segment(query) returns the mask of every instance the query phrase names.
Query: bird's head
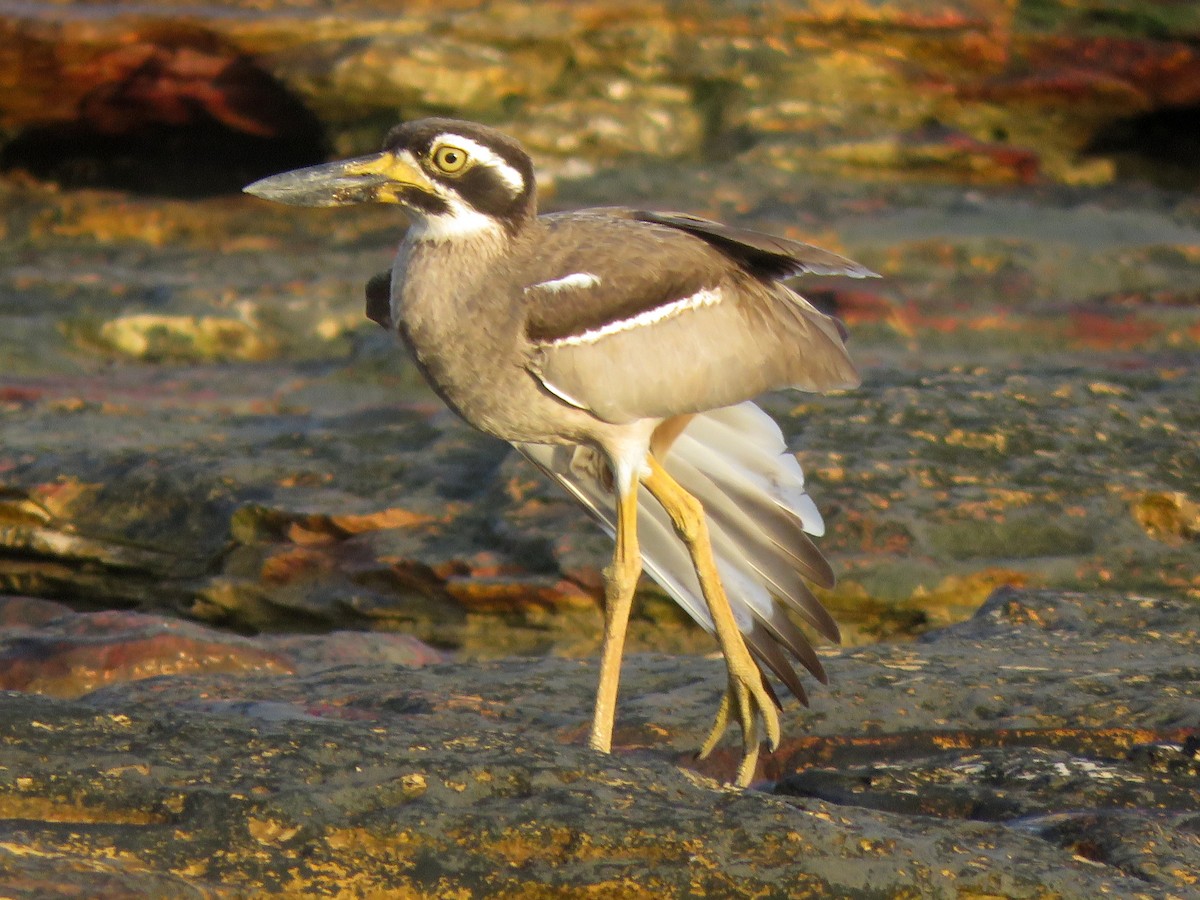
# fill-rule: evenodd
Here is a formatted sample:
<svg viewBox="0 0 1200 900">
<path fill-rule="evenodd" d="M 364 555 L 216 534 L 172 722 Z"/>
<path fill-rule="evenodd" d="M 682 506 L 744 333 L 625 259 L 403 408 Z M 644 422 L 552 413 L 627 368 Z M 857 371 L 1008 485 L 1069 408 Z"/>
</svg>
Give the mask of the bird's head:
<svg viewBox="0 0 1200 900">
<path fill-rule="evenodd" d="M 262 179 L 244 188 L 247 193 L 273 201 L 302 206 L 337 206 L 368 202 L 399 203 L 414 216 L 414 223 L 426 239 L 443 240 L 496 228 L 512 233 L 536 213 L 535 184 L 531 160 L 518 142 L 496 130 L 470 122 L 440 118 L 429 118 L 401 124 L 388 133 L 381 153 L 296 170 Z"/>
</svg>

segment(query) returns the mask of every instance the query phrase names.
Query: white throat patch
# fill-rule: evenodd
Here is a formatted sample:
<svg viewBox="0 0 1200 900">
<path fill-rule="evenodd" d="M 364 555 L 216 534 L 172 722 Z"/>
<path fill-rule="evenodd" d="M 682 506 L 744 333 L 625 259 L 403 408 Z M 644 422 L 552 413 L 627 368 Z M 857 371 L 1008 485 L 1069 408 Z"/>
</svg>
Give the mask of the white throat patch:
<svg viewBox="0 0 1200 900">
<path fill-rule="evenodd" d="M 450 208 L 450 212 L 438 215 L 414 215 L 408 234 L 410 241 L 417 242 L 439 243 L 474 237 L 484 234 L 493 234 L 499 237 L 503 231 L 502 226 L 494 219 L 468 207 L 456 198 L 444 197 Z"/>
</svg>

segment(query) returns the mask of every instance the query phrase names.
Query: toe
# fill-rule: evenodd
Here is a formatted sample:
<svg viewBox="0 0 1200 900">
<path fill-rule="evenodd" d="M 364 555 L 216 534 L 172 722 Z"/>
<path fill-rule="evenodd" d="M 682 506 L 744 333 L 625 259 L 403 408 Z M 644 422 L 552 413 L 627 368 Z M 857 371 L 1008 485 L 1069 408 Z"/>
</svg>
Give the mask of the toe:
<svg viewBox="0 0 1200 900">
<path fill-rule="evenodd" d="M 698 758 L 702 760 L 707 758 L 723 736 L 729 725 L 731 716 L 731 690 L 726 690 L 718 710 L 714 724 L 711 729 L 698 754 Z"/>
</svg>

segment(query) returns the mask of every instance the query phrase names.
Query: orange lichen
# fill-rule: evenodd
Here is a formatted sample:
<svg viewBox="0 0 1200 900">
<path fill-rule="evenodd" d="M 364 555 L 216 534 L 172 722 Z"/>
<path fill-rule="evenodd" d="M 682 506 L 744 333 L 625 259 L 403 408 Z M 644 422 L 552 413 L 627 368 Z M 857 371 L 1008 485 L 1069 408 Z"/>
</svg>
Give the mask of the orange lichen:
<svg viewBox="0 0 1200 900">
<path fill-rule="evenodd" d="M 35 796 L 0 793 L 0 819 L 25 819 L 33 821 L 84 824 L 139 825 L 161 825 L 169 820 L 164 814 L 143 809 L 121 809 L 87 804 L 77 801 Z"/>
<path fill-rule="evenodd" d="M 460 578 L 449 578 L 445 586 L 449 594 L 464 607 L 477 612 L 503 612 L 535 607 L 550 609 L 587 609 L 595 606 L 595 599 L 573 582 L 560 579 L 549 583 L 528 578 Z"/>
</svg>

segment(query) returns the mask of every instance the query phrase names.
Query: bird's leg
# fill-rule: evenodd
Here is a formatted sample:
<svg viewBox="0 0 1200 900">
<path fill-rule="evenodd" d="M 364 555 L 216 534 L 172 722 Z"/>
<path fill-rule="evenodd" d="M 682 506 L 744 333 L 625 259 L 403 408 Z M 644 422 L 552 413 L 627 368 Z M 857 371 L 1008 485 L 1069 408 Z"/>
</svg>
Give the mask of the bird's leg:
<svg viewBox="0 0 1200 900">
<path fill-rule="evenodd" d="M 715 626 L 716 636 L 726 662 L 729 682 L 712 731 L 702 747 L 701 757 L 709 753 L 735 716 L 743 733 L 743 754 L 735 783 L 742 787 L 748 786 L 754 773 L 759 751 L 758 717 L 762 718 L 768 743 L 773 751 L 778 745 L 781 733 L 778 711 L 740 632 L 718 574 L 702 505 L 681 487 L 652 455 L 647 458 L 651 474 L 643 477 L 642 482 L 670 516 L 677 532 L 686 545 L 693 561 L 702 592 Z"/>
<path fill-rule="evenodd" d="M 605 573 L 605 625 L 600 667 L 600 677 L 589 744 L 592 749 L 606 753 L 610 752 L 622 656 L 632 601 L 642 567 L 637 538 L 637 500 L 638 486 L 636 478 L 615 480 L 616 508 L 616 546 L 612 563 Z"/>
</svg>

